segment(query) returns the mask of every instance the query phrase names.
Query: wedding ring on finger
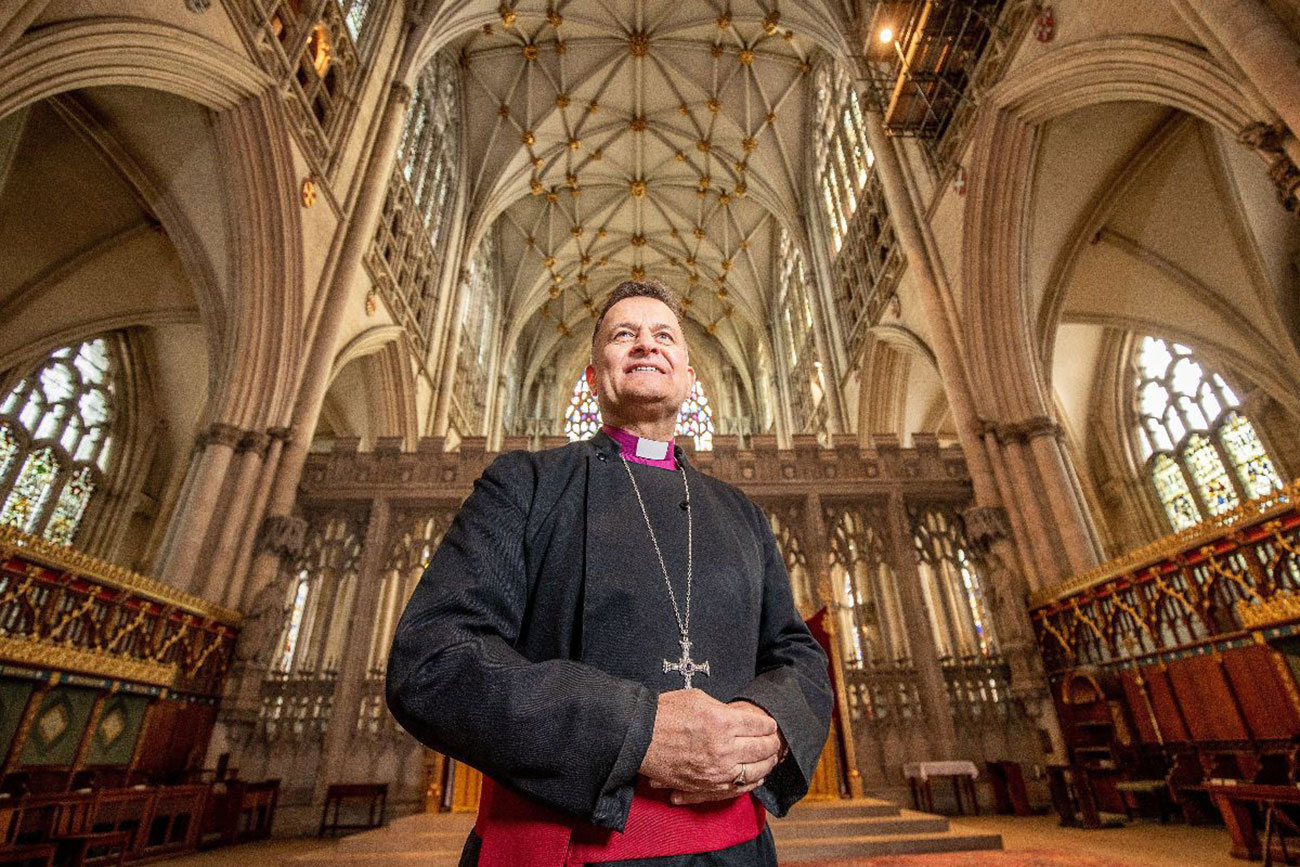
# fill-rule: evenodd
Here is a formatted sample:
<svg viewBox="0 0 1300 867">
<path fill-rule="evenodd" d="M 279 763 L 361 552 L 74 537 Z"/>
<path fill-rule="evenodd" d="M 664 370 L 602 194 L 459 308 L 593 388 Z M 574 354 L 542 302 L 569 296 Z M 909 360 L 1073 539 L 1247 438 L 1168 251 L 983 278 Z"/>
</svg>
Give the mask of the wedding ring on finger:
<svg viewBox="0 0 1300 867">
<path fill-rule="evenodd" d="M 741 763 L 739 775 L 737 777 L 734 781 L 733 785 L 737 788 L 743 787 L 747 782 L 747 772 L 745 763 Z"/>
</svg>

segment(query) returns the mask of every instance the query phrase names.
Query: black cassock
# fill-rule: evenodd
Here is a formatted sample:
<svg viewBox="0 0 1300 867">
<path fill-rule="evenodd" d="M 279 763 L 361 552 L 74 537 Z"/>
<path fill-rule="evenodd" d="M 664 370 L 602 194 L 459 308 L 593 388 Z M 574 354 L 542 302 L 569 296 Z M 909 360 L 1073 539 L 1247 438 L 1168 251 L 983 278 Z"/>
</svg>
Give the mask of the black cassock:
<svg viewBox="0 0 1300 867">
<path fill-rule="evenodd" d="M 640 765 L 650 741 L 658 693 L 683 688 L 682 675 L 662 670 L 681 656 L 678 628 L 664 578 L 618 447 L 600 432 L 594 439 L 547 451 L 503 453 L 480 477 L 412 595 L 397 628 L 387 670 L 387 701 L 396 719 L 421 742 L 544 804 L 603 828 L 623 829 Z M 755 794 L 768 811 L 780 817 L 805 793 L 826 739 L 833 704 L 825 655 L 797 613 L 784 564 L 762 511 L 739 490 L 689 467 L 678 449 L 677 459 L 689 475 L 694 544 L 690 631 L 692 660 L 710 665 L 710 675 L 696 674 L 693 685 L 721 701 L 748 700 L 774 717 L 791 749 Z M 687 521 L 681 473 L 631 463 L 681 608 L 686 604 Z M 769 831 L 752 842 L 717 853 L 619 863 L 734 867 L 776 864 Z M 471 834 L 461 865 L 476 865 L 479 840 Z"/>
</svg>

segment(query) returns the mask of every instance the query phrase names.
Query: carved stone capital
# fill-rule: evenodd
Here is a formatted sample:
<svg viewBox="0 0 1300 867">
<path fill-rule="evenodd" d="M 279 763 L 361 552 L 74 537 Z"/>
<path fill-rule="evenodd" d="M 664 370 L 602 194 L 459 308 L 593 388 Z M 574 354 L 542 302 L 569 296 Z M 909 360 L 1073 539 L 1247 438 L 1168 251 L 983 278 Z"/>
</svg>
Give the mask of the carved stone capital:
<svg viewBox="0 0 1300 867">
<path fill-rule="evenodd" d="M 211 445 L 221 445 L 233 449 L 237 446 L 244 434 L 242 430 L 236 426 L 223 423 L 213 423 L 197 437 L 199 446 L 205 448 Z"/>
<path fill-rule="evenodd" d="M 259 536 L 259 544 L 262 549 L 270 551 L 286 559 L 301 553 L 305 540 L 308 523 L 304 520 L 293 516 L 271 515 L 263 520 Z"/>
<path fill-rule="evenodd" d="M 269 434 L 255 431 L 246 431 L 241 437 L 235 449 L 240 453 L 255 452 L 259 457 L 265 458 L 271 438 Z"/>
<path fill-rule="evenodd" d="M 1283 143 L 1287 135 L 1287 129 L 1281 122 L 1271 123 L 1260 121 L 1250 124 L 1240 130 L 1237 137 L 1239 142 L 1267 154 L 1274 155 L 1283 153 Z"/>
<path fill-rule="evenodd" d="M 974 506 L 965 510 L 962 515 L 965 524 L 968 541 L 985 551 L 998 541 L 1011 538 L 1011 530 L 1006 510 L 999 506 Z"/>
<path fill-rule="evenodd" d="M 1048 416 L 1034 416 L 1020 421 L 1002 423 L 987 421 L 981 423 L 981 434 L 992 434 L 1002 444 L 1013 442 L 1025 443 L 1037 438 L 1049 436 L 1059 439 L 1064 435 L 1063 428 Z"/>
<path fill-rule="evenodd" d="M 1258 151 L 1270 162 L 1269 175 L 1275 185 L 1280 201 L 1288 211 L 1296 211 L 1300 206 L 1300 170 L 1288 152 L 1288 144 L 1295 146 L 1289 129 L 1279 120 L 1275 123 L 1259 122 L 1250 124 L 1238 132 L 1238 141 Z"/>
<path fill-rule="evenodd" d="M 273 439 L 279 440 L 284 443 L 289 442 L 293 437 L 294 432 L 292 427 L 285 426 L 283 427 L 274 427 L 268 428 L 266 432 L 269 437 Z"/>
<path fill-rule="evenodd" d="M 403 108 L 409 104 L 413 96 L 413 90 L 409 85 L 401 81 L 393 81 L 391 85 L 390 96 L 391 102 L 401 108 Z"/>
</svg>

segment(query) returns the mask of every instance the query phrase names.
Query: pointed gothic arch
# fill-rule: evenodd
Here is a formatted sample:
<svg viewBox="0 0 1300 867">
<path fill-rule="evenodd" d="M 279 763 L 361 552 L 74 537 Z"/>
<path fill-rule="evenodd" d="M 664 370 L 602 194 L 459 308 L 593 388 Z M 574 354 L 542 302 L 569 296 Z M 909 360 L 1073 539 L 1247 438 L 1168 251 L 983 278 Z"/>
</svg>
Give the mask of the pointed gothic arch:
<svg viewBox="0 0 1300 867">
<path fill-rule="evenodd" d="M 1050 406 L 1042 360 L 1032 342 L 1023 264 L 1034 164 L 1045 122 L 1084 107 L 1107 102 L 1138 101 L 1167 105 L 1204 120 L 1234 136 L 1266 113 L 1231 76 L 1200 49 L 1158 37 L 1131 36 L 1092 40 L 1064 47 L 1035 61 L 991 90 L 971 150 L 963 245 L 963 302 L 975 400 L 986 417 L 1014 421 L 1047 415 Z"/>
</svg>

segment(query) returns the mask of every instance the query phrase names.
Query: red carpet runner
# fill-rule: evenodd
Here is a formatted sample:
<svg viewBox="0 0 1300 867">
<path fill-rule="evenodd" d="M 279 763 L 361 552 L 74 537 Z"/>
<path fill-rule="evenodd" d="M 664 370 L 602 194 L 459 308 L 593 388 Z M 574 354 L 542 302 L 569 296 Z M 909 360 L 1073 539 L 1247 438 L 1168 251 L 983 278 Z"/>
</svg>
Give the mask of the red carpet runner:
<svg viewBox="0 0 1300 867">
<path fill-rule="evenodd" d="M 936 854 L 790 861 L 782 859 L 782 867 L 1142 867 L 1140 862 L 1124 861 L 1058 850 L 1037 850 L 1033 851 L 1009 852 L 1000 851 L 940 853 Z"/>
</svg>

